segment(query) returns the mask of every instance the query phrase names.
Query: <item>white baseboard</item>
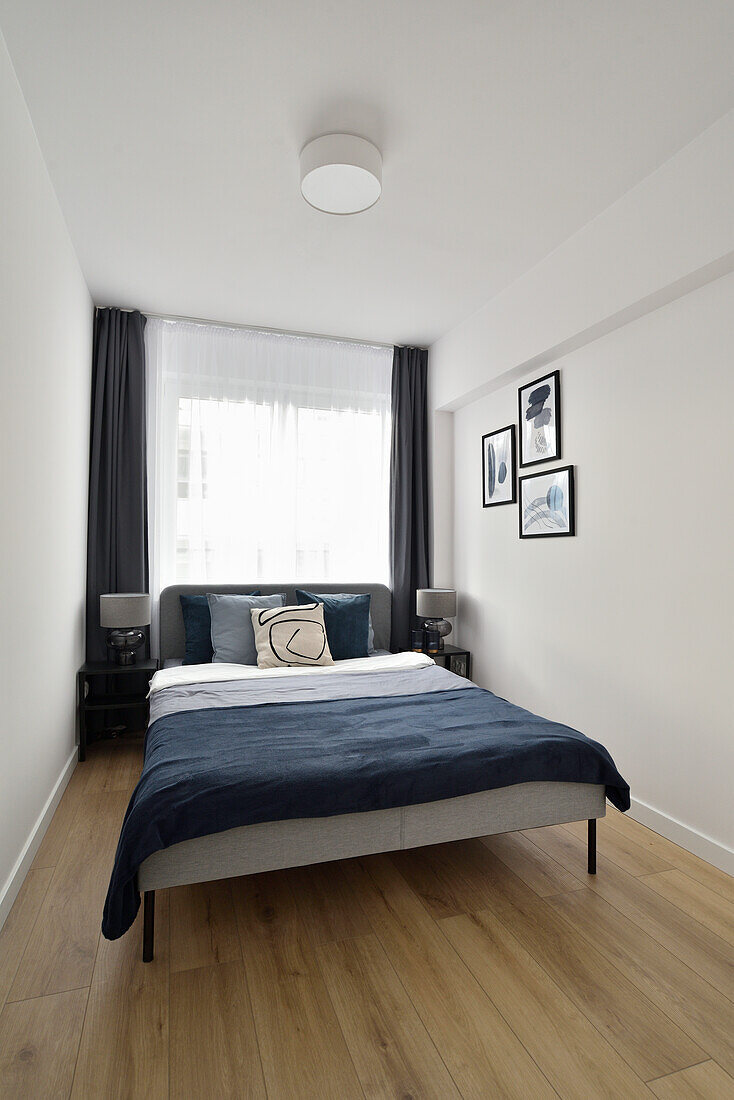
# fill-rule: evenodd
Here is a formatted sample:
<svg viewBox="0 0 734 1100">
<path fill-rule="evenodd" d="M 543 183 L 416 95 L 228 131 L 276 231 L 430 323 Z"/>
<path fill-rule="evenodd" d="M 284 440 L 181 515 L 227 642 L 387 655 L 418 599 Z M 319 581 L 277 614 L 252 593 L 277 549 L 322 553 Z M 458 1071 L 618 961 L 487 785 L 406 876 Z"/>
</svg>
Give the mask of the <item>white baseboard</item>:
<svg viewBox="0 0 734 1100">
<path fill-rule="evenodd" d="M 729 874 L 734 875 L 734 850 L 710 837 L 695 830 L 674 818 L 632 797 L 629 814 L 632 818 L 647 826 L 656 832 Z"/>
<path fill-rule="evenodd" d="M 0 891 L 0 929 L 1 929 L 15 900 L 50 822 L 74 770 L 78 751 L 75 746 L 60 774 L 8 878 Z"/>
</svg>

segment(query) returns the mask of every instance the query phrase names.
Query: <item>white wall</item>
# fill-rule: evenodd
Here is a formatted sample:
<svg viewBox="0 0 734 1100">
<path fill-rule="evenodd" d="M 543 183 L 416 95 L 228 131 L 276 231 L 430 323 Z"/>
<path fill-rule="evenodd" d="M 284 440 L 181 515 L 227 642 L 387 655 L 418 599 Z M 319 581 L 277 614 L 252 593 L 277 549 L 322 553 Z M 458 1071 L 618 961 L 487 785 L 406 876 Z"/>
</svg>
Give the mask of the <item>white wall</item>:
<svg viewBox="0 0 734 1100">
<path fill-rule="evenodd" d="M 533 370 L 734 268 L 734 113 L 733 109 L 533 268 L 462 323 L 453 328 L 434 345 L 434 407 L 453 410 L 491 391 L 503 375 Z"/>
<path fill-rule="evenodd" d="M 734 443 L 730 412 L 734 407 L 734 207 L 734 118 L 732 111 L 534 269 L 431 347 L 434 512 L 433 555 L 442 584 L 453 583 L 460 595 L 455 638 L 472 649 L 477 681 L 528 708 L 575 726 L 606 744 L 632 786 L 634 816 L 734 873 L 734 819 L 730 792 L 734 763 L 734 724 L 728 690 L 734 638 L 734 512 L 729 499 Z M 481 508 L 481 435 L 517 419 L 517 386 L 556 366 L 562 371 L 563 463 L 576 465 L 578 535 L 572 539 L 519 541 L 517 507 Z"/>
<path fill-rule="evenodd" d="M 728 276 L 559 361 L 563 414 L 563 462 L 576 465 L 577 537 L 569 539 L 518 540 L 518 507 L 481 508 L 481 434 L 517 419 L 517 388 L 511 385 L 456 412 L 454 580 L 462 598 L 458 638 L 472 650 L 477 681 L 529 709 L 577 727 L 608 747 L 638 800 L 731 848 L 734 844 L 731 781 L 734 770 L 734 728 L 730 685 L 734 626 L 734 511 L 730 490 L 734 435 L 729 412 L 734 409 L 734 276 Z"/>
<path fill-rule="evenodd" d="M 0 464 L 1 504 L 0 573 L 2 620 L 0 635 L 0 924 L 5 916 L 48 817 L 48 812 L 68 776 L 74 748 L 75 673 L 83 657 L 83 623 L 88 463 L 92 305 L 3 40 L 0 35 L 0 250 Z"/>
</svg>

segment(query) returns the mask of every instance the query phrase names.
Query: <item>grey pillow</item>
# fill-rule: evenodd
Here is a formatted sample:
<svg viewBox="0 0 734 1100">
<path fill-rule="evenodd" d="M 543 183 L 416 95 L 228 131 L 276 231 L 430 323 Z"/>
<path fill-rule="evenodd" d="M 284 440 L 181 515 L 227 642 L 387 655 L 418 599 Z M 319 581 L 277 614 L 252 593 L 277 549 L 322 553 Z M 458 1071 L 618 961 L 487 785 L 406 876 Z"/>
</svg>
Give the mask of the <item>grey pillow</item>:
<svg viewBox="0 0 734 1100">
<path fill-rule="evenodd" d="M 252 608 L 275 608 L 284 606 L 286 597 L 284 593 L 266 596 L 254 596 L 208 593 L 207 597 L 211 618 L 211 635 L 214 663 L 233 663 L 251 665 L 257 665 L 257 652 L 251 614 Z"/>
</svg>

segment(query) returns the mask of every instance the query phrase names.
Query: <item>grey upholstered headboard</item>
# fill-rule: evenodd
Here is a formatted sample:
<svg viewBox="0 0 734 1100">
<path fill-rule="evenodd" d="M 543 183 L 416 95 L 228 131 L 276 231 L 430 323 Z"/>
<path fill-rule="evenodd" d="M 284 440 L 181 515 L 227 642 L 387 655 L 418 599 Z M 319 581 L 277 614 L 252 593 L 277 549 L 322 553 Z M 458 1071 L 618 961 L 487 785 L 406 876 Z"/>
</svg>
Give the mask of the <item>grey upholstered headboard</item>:
<svg viewBox="0 0 734 1100">
<path fill-rule="evenodd" d="M 392 596 L 389 588 L 379 584 L 352 585 L 326 584 L 320 582 L 292 584 L 262 584 L 255 582 L 229 585 L 201 584 L 197 585 L 187 584 L 172 585 L 162 591 L 160 597 L 160 663 L 173 658 L 183 658 L 185 651 L 185 635 L 179 595 L 183 594 L 228 593 L 247 593 L 257 589 L 264 595 L 285 592 L 287 604 L 296 604 L 296 586 L 313 592 L 334 593 L 338 592 L 365 593 L 371 594 L 371 614 L 374 633 L 374 644 L 376 649 L 388 650 L 390 646 Z"/>
</svg>

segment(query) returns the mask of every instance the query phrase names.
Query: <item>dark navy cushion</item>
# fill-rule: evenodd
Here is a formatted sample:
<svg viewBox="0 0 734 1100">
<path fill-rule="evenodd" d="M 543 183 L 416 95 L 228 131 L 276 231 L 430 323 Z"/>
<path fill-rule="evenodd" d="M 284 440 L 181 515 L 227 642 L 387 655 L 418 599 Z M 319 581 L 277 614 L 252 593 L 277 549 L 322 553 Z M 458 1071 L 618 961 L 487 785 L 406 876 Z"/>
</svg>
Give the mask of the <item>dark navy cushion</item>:
<svg viewBox="0 0 734 1100">
<path fill-rule="evenodd" d="M 364 657 L 369 655 L 368 643 L 370 620 L 370 606 L 371 598 L 369 594 L 352 594 L 348 593 L 322 594 L 296 589 L 298 604 L 317 602 L 324 605 L 324 618 L 328 643 L 334 661 Z"/>
<path fill-rule="evenodd" d="M 179 598 L 181 604 L 185 633 L 185 648 L 184 665 L 211 663 L 213 658 L 213 649 L 211 637 L 211 615 L 206 594 L 180 594 Z M 258 590 L 248 594 L 253 595 L 260 595 Z"/>
</svg>

